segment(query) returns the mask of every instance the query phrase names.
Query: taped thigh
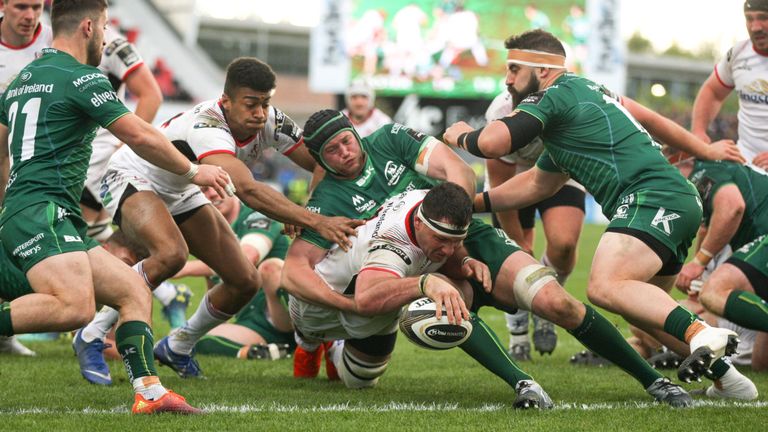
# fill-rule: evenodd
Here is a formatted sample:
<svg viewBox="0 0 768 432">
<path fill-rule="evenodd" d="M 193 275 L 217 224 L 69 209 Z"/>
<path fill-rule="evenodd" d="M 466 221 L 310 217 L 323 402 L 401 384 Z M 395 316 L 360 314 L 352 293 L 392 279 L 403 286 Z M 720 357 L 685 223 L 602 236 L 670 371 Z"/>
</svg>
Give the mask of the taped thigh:
<svg viewBox="0 0 768 432">
<path fill-rule="evenodd" d="M 513 290 L 516 302 L 519 308 L 527 310 L 532 310 L 532 303 L 534 298 L 541 288 L 548 283 L 556 280 L 556 274 L 554 270 L 539 264 L 531 264 L 522 268 L 518 271 L 514 281 Z"/>
</svg>

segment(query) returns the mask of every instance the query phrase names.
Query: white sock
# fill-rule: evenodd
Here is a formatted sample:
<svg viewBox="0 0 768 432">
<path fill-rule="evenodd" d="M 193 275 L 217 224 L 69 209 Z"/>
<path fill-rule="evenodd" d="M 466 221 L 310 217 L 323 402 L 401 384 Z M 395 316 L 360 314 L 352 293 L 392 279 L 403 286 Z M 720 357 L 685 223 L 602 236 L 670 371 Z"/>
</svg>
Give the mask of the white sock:
<svg viewBox="0 0 768 432">
<path fill-rule="evenodd" d="M 556 274 L 556 278 L 558 282 L 561 286 L 564 286 L 568 278 L 571 273 L 557 268 L 553 265 L 551 261 L 545 253 L 540 260 L 542 264 L 555 270 Z"/>
<path fill-rule="evenodd" d="M 108 306 L 103 306 L 101 310 L 95 315 L 94 319 L 83 328 L 81 332 L 81 336 L 84 341 L 89 343 L 95 340 L 95 339 L 104 340 L 109 331 L 119 319 L 119 315 L 118 311 Z"/>
<path fill-rule="evenodd" d="M 525 334 L 527 335 L 529 327 L 529 312 L 520 308 L 515 314 L 505 313 L 506 323 L 507 321 L 507 327 L 510 333 L 514 335 L 520 335 Z"/>
<path fill-rule="evenodd" d="M 176 286 L 168 281 L 164 281 L 156 287 L 153 291 L 154 297 L 158 299 L 163 306 L 168 306 L 175 297 L 177 293 Z"/>
<path fill-rule="evenodd" d="M 227 314 L 216 309 L 210 302 L 208 294 L 206 294 L 197 309 L 184 326 L 173 331 L 169 336 L 168 344 L 173 353 L 189 355 L 197 342 L 209 331 L 218 325 L 225 322 L 233 316 L 232 314 Z"/>
<path fill-rule="evenodd" d="M 168 392 L 161 383 L 157 376 L 147 376 L 134 379 L 132 383 L 135 393 L 140 393 L 146 400 L 157 400 Z"/>
<path fill-rule="evenodd" d="M 345 340 L 335 340 L 332 346 L 331 360 L 334 365 L 338 370 L 339 365 L 342 360 L 342 356 L 345 343 Z"/>
</svg>

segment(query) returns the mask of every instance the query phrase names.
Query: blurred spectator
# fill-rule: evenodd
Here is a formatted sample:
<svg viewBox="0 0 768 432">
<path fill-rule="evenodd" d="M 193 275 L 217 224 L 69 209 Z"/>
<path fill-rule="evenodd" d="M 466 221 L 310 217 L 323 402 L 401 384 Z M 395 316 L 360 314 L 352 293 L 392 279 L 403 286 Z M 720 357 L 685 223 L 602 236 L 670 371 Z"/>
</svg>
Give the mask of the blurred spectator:
<svg viewBox="0 0 768 432">
<path fill-rule="evenodd" d="M 192 99 L 191 95 L 181 87 L 175 77 L 173 72 L 162 58 L 157 58 L 154 66 L 152 69 L 153 74 L 159 85 L 164 97 L 169 100 L 180 101 L 191 101 Z"/>
</svg>

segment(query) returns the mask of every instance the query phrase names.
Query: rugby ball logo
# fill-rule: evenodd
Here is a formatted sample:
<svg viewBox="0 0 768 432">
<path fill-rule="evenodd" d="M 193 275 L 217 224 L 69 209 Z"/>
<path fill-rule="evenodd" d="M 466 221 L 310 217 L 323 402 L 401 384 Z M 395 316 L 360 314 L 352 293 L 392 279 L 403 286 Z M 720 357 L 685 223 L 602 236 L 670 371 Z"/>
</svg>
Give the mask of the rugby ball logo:
<svg viewBox="0 0 768 432">
<path fill-rule="evenodd" d="M 431 299 L 425 297 L 416 300 L 403 307 L 399 321 L 400 330 L 411 342 L 421 347 L 436 350 L 445 350 L 460 345 L 468 339 L 473 329 L 471 322 L 464 320 L 459 324 L 450 324 L 444 313 L 439 320 L 435 317 L 436 307 Z"/>
</svg>

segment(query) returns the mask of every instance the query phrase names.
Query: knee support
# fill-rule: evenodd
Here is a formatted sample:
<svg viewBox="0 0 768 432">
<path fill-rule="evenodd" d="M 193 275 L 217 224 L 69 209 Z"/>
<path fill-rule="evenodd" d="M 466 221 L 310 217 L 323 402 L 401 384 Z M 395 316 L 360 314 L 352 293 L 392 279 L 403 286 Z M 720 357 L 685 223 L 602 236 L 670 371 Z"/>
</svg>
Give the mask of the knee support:
<svg viewBox="0 0 768 432">
<path fill-rule="evenodd" d="M 522 268 L 518 271 L 514 281 L 513 290 L 515 299 L 519 308 L 527 310 L 532 310 L 532 301 L 540 289 L 549 282 L 556 281 L 556 273 L 552 269 L 539 264 L 532 264 Z"/>
</svg>

